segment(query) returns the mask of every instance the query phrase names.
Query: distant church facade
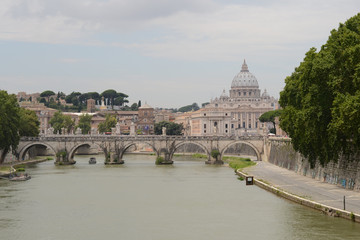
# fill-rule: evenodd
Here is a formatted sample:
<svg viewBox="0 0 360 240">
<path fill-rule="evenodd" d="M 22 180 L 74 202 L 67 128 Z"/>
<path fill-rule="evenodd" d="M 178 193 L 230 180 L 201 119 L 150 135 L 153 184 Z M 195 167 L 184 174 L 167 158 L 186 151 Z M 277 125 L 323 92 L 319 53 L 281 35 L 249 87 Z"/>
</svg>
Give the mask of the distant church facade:
<svg viewBox="0 0 360 240">
<path fill-rule="evenodd" d="M 185 135 L 199 136 L 214 135 L 222 135 L 226 136 L 237 135 L 255 135 L 262 134 L 268 130 L 267 125 L 259 121 L 259 117 L 264 113 L 278 108 L 278 101 L 272 97 L 265 91 L 261 93 L 257 79 L 249 70 L 245 60 L 240 72 L 234 77 L 228 95 L 224 89 L 220 97 L 213 99 L 203 108 L 197 111 L 186 113 L 176 119 L 176 122 L 183 123 L 185 130 Z"/>
</svg>

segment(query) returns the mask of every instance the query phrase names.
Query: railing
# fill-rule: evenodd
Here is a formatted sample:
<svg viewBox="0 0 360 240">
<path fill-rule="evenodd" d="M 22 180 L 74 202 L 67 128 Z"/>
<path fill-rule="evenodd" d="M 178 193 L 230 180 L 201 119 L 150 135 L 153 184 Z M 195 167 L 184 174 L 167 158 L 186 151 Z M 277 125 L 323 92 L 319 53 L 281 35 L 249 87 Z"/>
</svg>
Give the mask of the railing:
<svg viewBox="0 0 360 240">
<path fill-rule="evenodd" d="M 185 140 L 189 141 L 194 140 L 194 141 L 199 140 L 201 141 L 214 140 L 263 140 L 264 136 L 175 136 L 165 135 L 167 136 L 161 135 L 138 135 L 134 136 L 126 135 L 47 135 L 49 136 L 29 137 L 22 137 L 20 141 L 114 141 L 118 140 L 123 141 L 152 141 L 157 140 L 161 141 L 166 140 L 179 140 L 185 141 Z"/>
</svg>

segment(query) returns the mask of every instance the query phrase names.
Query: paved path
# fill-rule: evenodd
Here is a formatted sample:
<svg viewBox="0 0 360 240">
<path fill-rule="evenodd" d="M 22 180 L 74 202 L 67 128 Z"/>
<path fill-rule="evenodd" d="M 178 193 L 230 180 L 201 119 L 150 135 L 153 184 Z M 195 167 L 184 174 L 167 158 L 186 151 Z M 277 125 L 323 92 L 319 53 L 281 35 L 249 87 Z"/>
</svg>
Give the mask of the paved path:
<svg viewBox="0 0 360 240">
<path fill-rule="evenodd" d="M 258 179 L 261 179 L 278 188 L 301 197 L 311 200 L 336 208 L 343 209 L 343 201 L 344 195 L 346 200 L 346 210 L 355 213 L 360 214 L 360 192 L 345 189 L 338 186 L 323 182 L 307 177 L 303 176 L 291 171 L 266 162 L 258 162 L 257 165 L 244 169 L 244 171 Z"/>
</svg>

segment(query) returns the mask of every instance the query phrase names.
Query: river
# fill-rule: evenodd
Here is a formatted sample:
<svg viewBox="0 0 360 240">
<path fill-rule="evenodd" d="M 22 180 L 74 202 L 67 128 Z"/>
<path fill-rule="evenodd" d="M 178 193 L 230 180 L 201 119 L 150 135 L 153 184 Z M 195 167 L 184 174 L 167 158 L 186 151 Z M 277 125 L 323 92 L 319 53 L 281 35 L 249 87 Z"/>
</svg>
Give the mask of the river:
<svg viewBox="0 0 360 240">
<path fill-rule="evenodd" d="M 76 166 L 55 166 L 52 161 L 45 162 L 27 167 L 27 172 L 32 176 L 31 180 L 24 182 L 11 182 L 0 179 L 0 239 L 7 240 L 17 239 L 36 240 L 93 240 L 106 239 L 143 240 L 208 240 L 219 239 L 223 240 L 242 239 L 317 239 L 360 239 L 360 225 L 343 219 L 326 216 L 316 211 L 293 203 L 278 197 L 255 186 L 245 186 L 244 182 L 238 180 L 233 170 L 225 166 L 215 166 L 205 165 L 203 160 L 198 160 L 187 157 L 175 157 L 173 166 L 155 166 L 155 156 L 137 155 L 124 155 L 125 164 L 120 166 L 105 166 L 101 155 L 96 156 L 98 163 L 94 165 L 88 165 L 89 156 L 75 156 Z"/>
</svg>

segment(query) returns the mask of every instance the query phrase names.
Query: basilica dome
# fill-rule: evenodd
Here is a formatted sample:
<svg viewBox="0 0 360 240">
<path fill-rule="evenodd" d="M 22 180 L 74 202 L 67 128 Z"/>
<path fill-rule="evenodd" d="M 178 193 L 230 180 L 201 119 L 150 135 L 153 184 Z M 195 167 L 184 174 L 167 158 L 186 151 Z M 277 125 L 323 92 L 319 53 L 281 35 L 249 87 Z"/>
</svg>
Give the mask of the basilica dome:
<svg viewBox="0 0 360 240">
<path fill-rule="evenodd" d="M 248 87 L 259 88 L 259 86 L 256 78 L 253 74 L 249 72 L 248 67 L 245 60 L 244 61 L 241 71 L 235 76 L 232 82 L 231 87 Z"/>
</svg>

